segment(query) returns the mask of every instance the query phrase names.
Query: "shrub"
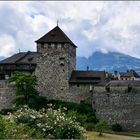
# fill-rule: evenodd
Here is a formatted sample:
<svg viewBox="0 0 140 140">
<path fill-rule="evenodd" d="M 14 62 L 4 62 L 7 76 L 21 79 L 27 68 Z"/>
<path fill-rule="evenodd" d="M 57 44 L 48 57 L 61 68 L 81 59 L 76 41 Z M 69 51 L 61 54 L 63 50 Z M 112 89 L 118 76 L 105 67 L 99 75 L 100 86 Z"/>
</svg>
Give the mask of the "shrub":
<svg viewBox="0 0 140 140">
<path fill-rule="evenodd" d="M 75 119 L 78 123 L 79 121 L 82 126 L 83 126 L 87 120 L 87 116 L 85 115 L 79 114 L 78 112 L 74 111 L 68 111 L 67 116 L 73 118 L 71 119 Z"/>
<path fill-rule="evenodd" d="M 78 122 L 71 118 L 66 116 L 66 114 L 60 109 L 57 110 L 52 108 L 53 107 L 49 107 L 47 110 L 43 109 L 39 111 L 34 110 L 27 107 L 25 107 L 18 110 L 13 114 L 9 115 L 9 120 L 13 121 L 19 124 L 22 123 L 27 124 L 29 127 L 34 128 L 38 131 L 44 134 L 45 134 L 44 138 L 49 138 L 49 137 L 53 138 L 57 138 L 57 139 L 61 138 L 61 139 L 65 138 L 70 139 L 80 139 L 78 138 L 82 137 L 82 133 L 81 133 L 84 129 L 80 126 Z"/>
<path fill-rule="evenodd" d="M 122 126 L 119 124 L 117 123 L 112 125 L 112 130 L 117 132 L 121 132 L 122 130 Z"/>
<path fill-rule="evenodd" d="M 3 139 L 4 137 L 5 124 L 5 123 L 4 119 L 2 115 L 0 115 L 0 139 Z"/>
<path fill-rule="evenodd" d="M 6 119 L 7 116 L 4 116 L 0 115 L 0 139 L 20 139 L 35 138 L 43 138 L 44 135 L 38 131 L 37 131 L 34 129 L 32 129 L 28 126 L 24 124 L 18 124 L 14 122 L 11 122 Z"/>
<path fill-rule="evenodd" d="M 86 120 L 87 123 L 91 122 L 95 124 L 99 121 L 97 119 L 95 113 L 93 110 L 91 105 L 83 102 L 79 103 L 81 104 L 71 102 L 67 102 L 56 100 L 49 100 L 48 103 L 50 103 L 54 105 L 55 109 L 66 107 L 67 108 L 67 112 L 66 113 L 70 112 L 68 111 L 73 111 L 78 113 L 79 116 L 86 116 L 87 119 Z"/>
<path fill-rule="evenodd" d="M 85 122 L 84 127 L 87 131 L 91 131 L 94 130 L 95 126 L 95 124 L 93 123 L 86 123 Z"/>
<path fill-rule="evenodd" d="M 5 128 L 5 137 L 3 138 L 10 139 L 21 139 L 36 138 L 42 138 L 44 137 L 43 133 L 39 133 L 41 132 L 34 130 L 36 129 L 32 129 L 28 126 L 24 124 L 17 124 L 13 122 L 7 122 Z"/>
<path fill-rule="evenodd" d="M 17 110 L 15 109 L 8 108 L 6 109 L 1 109 L 0 112 L 1 115 L 8 115 L 6 114 L 11 113 Z"/>
<path fill-rule="evenodd" d="M 96 131 L 100 132 L 99 133 L 99 136 L 102 136 L 103 131 L 107 128 L 107 125 L 105 121 L 99 121 L 95 126 Z"/>
</svg>

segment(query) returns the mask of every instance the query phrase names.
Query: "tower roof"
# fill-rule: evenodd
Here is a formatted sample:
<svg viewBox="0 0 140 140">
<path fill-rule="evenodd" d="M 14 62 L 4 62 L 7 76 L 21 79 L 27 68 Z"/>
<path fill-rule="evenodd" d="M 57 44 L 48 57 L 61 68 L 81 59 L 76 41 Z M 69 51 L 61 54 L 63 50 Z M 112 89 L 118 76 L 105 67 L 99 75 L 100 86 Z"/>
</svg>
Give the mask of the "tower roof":
<svg viewBox="0 0 140 140">
<path fill-rule="evenodd" d="M 69 43 L 75 47 L 77 47 L 68 37 L 68 36 L 57 26 L 54 28 L 39 39 L 34 42 L 38 43 Z"/>
</svg>

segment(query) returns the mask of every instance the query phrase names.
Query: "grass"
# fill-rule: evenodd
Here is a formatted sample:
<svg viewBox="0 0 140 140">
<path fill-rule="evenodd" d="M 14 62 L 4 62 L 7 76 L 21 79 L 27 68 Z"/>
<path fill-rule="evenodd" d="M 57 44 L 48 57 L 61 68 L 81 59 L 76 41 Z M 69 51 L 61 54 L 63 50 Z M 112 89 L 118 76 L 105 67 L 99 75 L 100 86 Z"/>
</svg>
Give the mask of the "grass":
<svg viewBox="0 0 140 140">
<path fill-rule="evenodd" d="M 135 131 L 131 132 L 132 131 L 124 132 L 115 132 L 111 130 L 107 130 L 104 132 L 111 134 L 123 135 L 128 136 L 140 137 L 140 131 L 134 132 Z"/>
<path fill-rule="evenodd" d="M 89 131 L 84 134 L 84 135 L 87 139 L 98 140 L 140 140 L 140 138 L 138 138 L 130 136 L 125 136 L 113 134 L 110 134 L 104 133 L 103 136 L 98 136 L 98 133 L 93 131 Z"/>
</svg>

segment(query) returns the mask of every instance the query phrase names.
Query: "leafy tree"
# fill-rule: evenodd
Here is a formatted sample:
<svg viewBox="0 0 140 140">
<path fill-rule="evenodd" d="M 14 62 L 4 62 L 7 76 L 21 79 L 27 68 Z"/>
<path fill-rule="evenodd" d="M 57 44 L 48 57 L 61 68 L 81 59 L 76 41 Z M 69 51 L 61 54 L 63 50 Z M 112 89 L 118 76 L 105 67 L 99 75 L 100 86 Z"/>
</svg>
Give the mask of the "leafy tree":
<svg viewBox="0 0 140 140">
<path fill-rule="evenodd" d="M 96 131 L 100 132 L 99 133 L 99 136 L 102 136 L 103 135 L 103 131 L 107 128 L 107 125 L 105 121 L 99 121 L 95 126 Z"/>
<path fill-rule="evenodd" d="M 13 100 L 13 104 L 14 102 L 17 106 L 20 105 L 26 105 L 24 104 L 28 105 L 30 102 L 31 101 L 36 98 L 37 98 L 39 94 L 38 93 L 35 87 L 37 85 L 37 81 L 35 76 L 33 76 L 30 74 L 19 72 L 15 72 L 10 78 L 9 81 L 11 82 L 9 83 L 14 82 L 16 89 L 16 95 L 17 97 Z"/>
</svg>

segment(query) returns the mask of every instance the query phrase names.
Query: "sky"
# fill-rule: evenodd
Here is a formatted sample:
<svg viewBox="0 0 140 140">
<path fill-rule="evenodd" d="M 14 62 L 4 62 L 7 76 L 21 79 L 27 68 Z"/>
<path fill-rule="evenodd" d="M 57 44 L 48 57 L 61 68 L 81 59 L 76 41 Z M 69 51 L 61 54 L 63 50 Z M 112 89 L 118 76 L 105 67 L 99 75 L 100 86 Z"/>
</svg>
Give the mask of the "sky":
<svg viewBox="0 0 140 140">
<path fill-rule="evenodd" d="M 36 51 L 36 46 L 35 41 L 52 29 L 57 25 L 57 20 L 59 20 L 59 26 L 76 45 L 78 46 L 77 51 L 77 56 L 82 56 L 89 57 L 93 52 L 100 51 L 104 53 L 113 52 L 118 52 L 126 54 L 135 57 L 140 58 L 140 1 L 76 1 L 16 1 L 0 1 L 0 56 L 8 57 L 20 51 Z"/>
</svg>

